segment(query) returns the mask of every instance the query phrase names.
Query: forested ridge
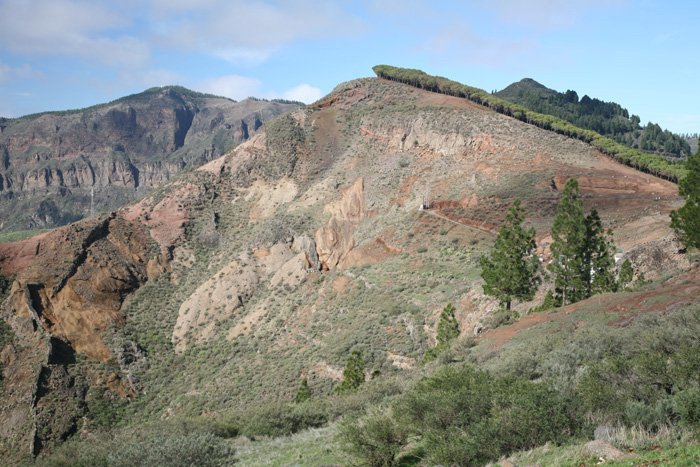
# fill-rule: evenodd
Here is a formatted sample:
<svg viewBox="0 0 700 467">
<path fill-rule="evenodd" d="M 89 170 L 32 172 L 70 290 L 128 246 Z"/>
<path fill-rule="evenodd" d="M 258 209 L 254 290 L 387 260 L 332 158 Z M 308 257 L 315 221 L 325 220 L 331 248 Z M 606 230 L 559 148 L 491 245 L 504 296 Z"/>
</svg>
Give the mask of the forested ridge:
<svg viewBox="0 0 700 467">
<path fill-rule="evenodd" d="M 614 102 L 607 102 L 584 95 L 580 100 L 576 91 L 570 90 L 562 93 L 547 89 L 546 94 L 536 87 L 527 84 L 536 82 L 526 79 L 494 94 L 496 96 L 521 105 L 535 112 L 556 116 L 581 128 L 594 131 L 626 146 L 670 157 L 688 157 L 691 153 L 691 148 L 684 138 L 667 130 L 662 130 L 659 125 L 651 122 L 642 127 L 639 116 L 630 114 L 627 109 Z M 516 84 L 523 84 L 515 89 Z"/>
<path fill-rule="evenodd" d="M 592 130 L 583 129 L 557 116 L 538 113 L 523 106 L 500 98 L 483 90 L 462 84 L 446 78 L 429 75 L 420 70 L 400 68 L 384 65 L 379 65 L 372 68 L 378 77 L 399 82 L 430 91 L 467 99 L 495 111 L 547 130 L 586 142 L 615 160 L 647 173 L 676 182 L 686 174 L 682 164 L 670 162 L 661 156 L 625 146 Z"/>
</svg>

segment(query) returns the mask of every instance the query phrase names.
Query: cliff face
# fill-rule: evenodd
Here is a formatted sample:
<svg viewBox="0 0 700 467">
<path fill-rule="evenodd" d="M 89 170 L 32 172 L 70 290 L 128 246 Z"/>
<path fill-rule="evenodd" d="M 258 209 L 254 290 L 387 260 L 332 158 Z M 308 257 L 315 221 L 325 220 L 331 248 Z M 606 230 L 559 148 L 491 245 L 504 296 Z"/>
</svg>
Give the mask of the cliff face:
<svg viewBox="0 0 700 467">
<path fill-rule="evenodd" d="M 298 105 L 248 99 L 239 103 L 223 98 L 211 97 L 176 87 L 154 89 L 107 104 L 78 111 L 49 113 L 0 122 L 0 232 L 62 225 L 95 212 L 110 211 L 144 194 L 189 166 L 198 166 L 222 155 L 228 150 L 248 139 L 266 120 L 297 107 Z"/>
</svg>

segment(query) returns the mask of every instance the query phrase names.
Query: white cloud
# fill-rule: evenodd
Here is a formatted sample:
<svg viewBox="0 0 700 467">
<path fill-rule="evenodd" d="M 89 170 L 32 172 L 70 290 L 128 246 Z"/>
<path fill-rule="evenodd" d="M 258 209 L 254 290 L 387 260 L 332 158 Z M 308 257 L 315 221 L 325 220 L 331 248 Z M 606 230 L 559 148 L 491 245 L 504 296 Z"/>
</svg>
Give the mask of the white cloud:
<svg viewBox="0 0 700 467">
<path fill-rule="evenodd" d="M 417 47 L 418 51 L 428 53 L 437 61 L 446 60 L 472 64 L 495 65 L 501 66 L 522 57 L 527 53 L 538 49 L 537 43 L 529 39 L 515 39 L 486 37 L 473 31 L 469 24 L 454 23 L 443 27 L 434 35 Z"/>
<path fill-rule="evenodd" d="M 128 35 L 115 35 L 111 32 L 130 25 L 130 19 L 101 2 L 77 0 L 6 0 L 0 4 L 0 45 L 14 53 L 24 54 L 47 55 L 59 54 L 78 57 L 112 65 L 125 64 L 131 65 L 144 63 L 150 55 L 148 44 L 139 38 Z"/>
<path fill-rule="evenodd" d="M 262 82 L 255 78 L 246 77 L 235 75 L 231 75 L 203 81 L 194 85 L 193 89 L 198 91 L 231 98 L 239 101 L 252 96 L 259 95 Z"/>
<path fill-rule="evenodd" d="M 0 47 L 15 54 L 48 55 L 62 55 L 113 66 L 142 66 L 149 61 L 152 49 L 202 52 L 236 64 L 256 65 L 262 63 L 274 52 L 287 45 L 299 40 L 358 35 L 367 28 L 365 22 L 357 16 L 346 11 L 344 4 L 333 1 L 291 0 L 272 1 L 226 0 L 158 0 L 113 2 L 108 0 L 0 0 Z M 146 20 L 148 30 L 142 29 Z"/>
<path fill-rule="evenodd" d="M 530 0 L 526 1 L 520 0 L 480 0 L 483 7 L 496 12 L 500 21 L 510 24 L 515 24 L 532 28 L 565 29 L 578 23 L 583 15 L 591 10 L 616 8 L 625 5 L 628 0 Z"/>
<path fill-rule="evenodd" d="M 323 95 L 322 91 L 319 88 L 313 87 L 308 84 L 301 84 L 283 93 L 283 98 L 289 100 L 294 100 L 304 102 L 305 104 L 309 104 L 316 101 L 322 97 Z"/>
<path fill-rule="evenodd" d="M 210 54 L 236 64 L 260 64 L 279 48 L 298 40 L 348 36 L 362 33 L 366 28 L 365 22 L 358 17 L 344 11 L 338 3 L 329 1 L 289 0 L 273 3 L 238 0 L 209 0 L 204 3 L 187 0 L 179 0 L 172 5 L 162 0 L 152 0 L 152 14 L 158 22 L 154 29 L 154 40 L 160 45 L 182 50 L 194 50 Z"/>
<path fill-rule="evenodd" d="M 119 82 L 123 84 L 124 83 L 137 84 L 145 89 L 146 88 L 179 84 L 188 80 L 187 76 L 169 70 L 159 69 L 154 69 L 156 70 L 138 71 L 128 70 L 119 72 Z"/>
<path fill-rule="evenodd" d="M 0 61 L 0 84 L 8 82 L 20 78 L 29 78 L 42 76 L 42 74 L 35 70 L 29 65 L 25 64 L 19 67 L 13 67 Z"/>
</svg>

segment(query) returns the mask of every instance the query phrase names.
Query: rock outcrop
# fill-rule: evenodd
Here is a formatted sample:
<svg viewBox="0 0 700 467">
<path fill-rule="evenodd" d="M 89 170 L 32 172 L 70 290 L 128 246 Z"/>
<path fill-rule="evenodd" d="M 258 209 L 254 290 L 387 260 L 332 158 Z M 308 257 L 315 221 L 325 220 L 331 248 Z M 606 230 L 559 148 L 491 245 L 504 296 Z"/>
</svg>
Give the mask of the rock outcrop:
<svg viewBox="0 0 700 467">
<path fill-rule="evenodd" d="M 38 246 L 38 254 L 29 266 L 17 275 L 4 308 L 3 317 L 12 327 L 20 342 L 28 346 L 39 333 L 58 337 L 66 341 L 74 350 L 96 360 L 105 361 L 112 356 L 101 338 L 101 332 L 108 326 L 122 322 L 121 305 L 126 296 L 148 280 L 149 275 L 164 271 L 157 256 L 152 253 L 152 241 L 144 226 L 134 224 L 114 214 L 89 220 L 59 229 L 46 236 Z"/>
<path fill-rule="evenodd" d="M 326 206 L 325 211 L 332 215 L 328 224 L 318 229 L 315 234 L 315 239 L 319 260 L 323 269 L 333 269 L 344 261 L 347 255 L 354 247 L 353 231 L 364 217 L 365 209 L 363 187 L 363 178 L 358 178 L 354 184 L 342 190 L 342 198 Z"/>
<path fill-rule="evenodd" d="M 36 455 L 49 446 L 75 432 L 80 414 L 84 409 L 89 385 L 104 386 L 113 393 L 125 397 L 134 391 L 115 374 L 102 378 L 95 374 L 76 374 L 73 367 L 78 353 L 104 363 L 118 361 L 120 356 L 112 355 L 101 334 L 110 326 L 123 324 L 122 305 L 127 296 L 154 276 L 166 271 L 167 264 L 145 225 L 127 220 L 117 214 L 109 214 L 60 228 L 24 243 L 31 246 L 33 256 L 28 265 L 23 265 L 24 257 L 20 255 L 13 265 L 17 274 L 9 295 L 0 308 L 0 316 L 13 330 L 15 345 L 4 347 L 1 356 L 5 383 L 0 405 L 0 417 L 3 421 L 0 439 L 3 445 L 21 448 L 24 454 Z"/>
</svg>

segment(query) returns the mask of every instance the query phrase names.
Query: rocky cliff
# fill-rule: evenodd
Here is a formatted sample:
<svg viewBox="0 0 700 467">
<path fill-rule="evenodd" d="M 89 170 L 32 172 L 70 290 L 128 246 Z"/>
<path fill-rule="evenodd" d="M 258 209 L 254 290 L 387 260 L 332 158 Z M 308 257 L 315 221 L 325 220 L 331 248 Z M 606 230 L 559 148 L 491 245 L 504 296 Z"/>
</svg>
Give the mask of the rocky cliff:
<svg viewBox="0 0 700 467">
<path fill-rule="evenodd" d="M 106 104 L 77 111 L 49 112 L 0 122 L 0 232 L 58 226 L 96 212 L 110 211 L 141 196 L 187 167 L 195 167 L 218 157 L 250 137 L 264 122 L 277 115 L 296 108 L 298 104 L 249 99 L 240 102 L 193 92 L 181 87 L 156 88 Z"/>
</svg>

